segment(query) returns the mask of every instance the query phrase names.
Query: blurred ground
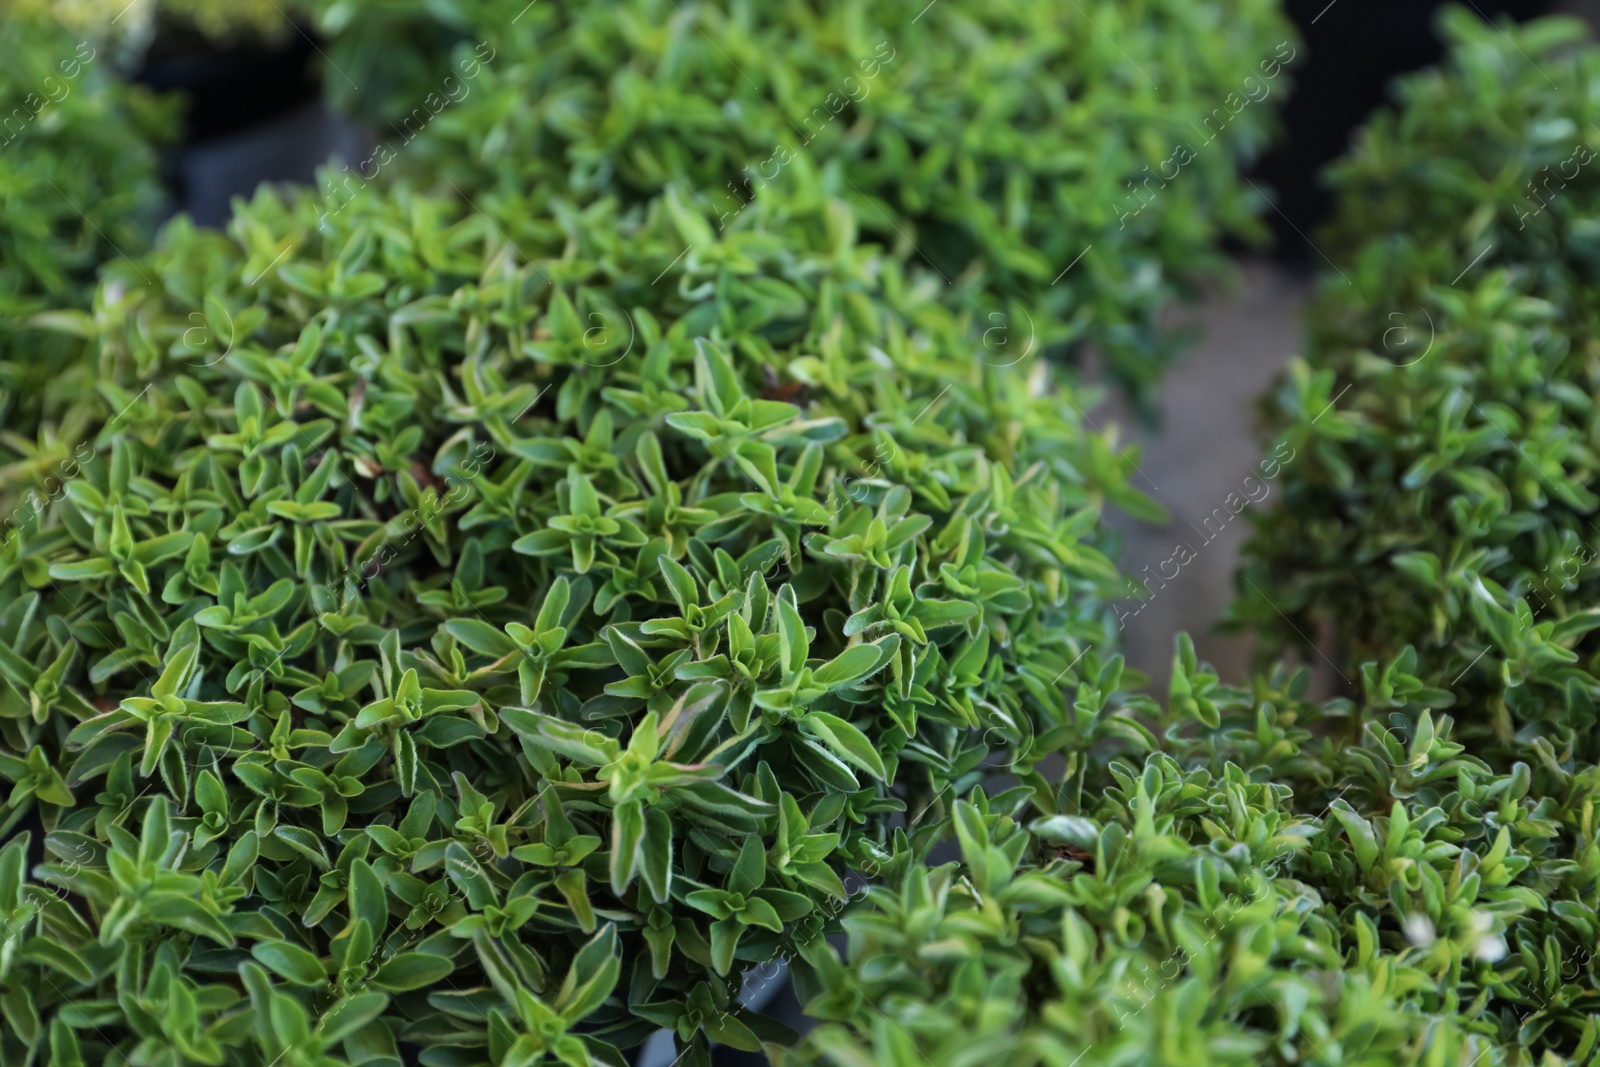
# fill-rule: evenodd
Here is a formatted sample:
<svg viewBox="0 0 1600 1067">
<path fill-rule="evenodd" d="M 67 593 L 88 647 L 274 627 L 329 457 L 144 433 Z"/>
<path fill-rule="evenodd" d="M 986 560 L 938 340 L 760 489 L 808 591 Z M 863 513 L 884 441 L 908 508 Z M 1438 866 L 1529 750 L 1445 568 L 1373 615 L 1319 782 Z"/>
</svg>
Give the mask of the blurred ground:
<svg viewBox="0 0 1600 1067">
<path fill-rule="evenodd" d="M 1120 442 L 1142 444 L 1143 456 L 1132 484 L 1160 502 L 1172 516 L 1169 526 L 1156 529 L 1116 513 L 1110 523 L 1126 537 L 1121 563 L 1124 573 L 1158 575 L 1180 542 L 1195 554 L 1162 589 L 1149 579 L 1154 595 L 1143 603 L 1128 602 L 1123 635 L 1128 665 L 1151 675 L 1154 694 L 1165 696 L 1176 634 L 1188 629 L 1201 659 L 1211 661 L 1225 682 L 1242 679 L 1254 647 L 1250 637 L 1213 634 L 1212 627 L 1234 595 L 1232 572 L 1250 529 L 1244 512 L 1224 526 L 1216 519 L 1205 525 L 1233 492 L 1243 497 L 1242 479 L 1259 475 L 1257 465 L 1262 457 L 1255 403 L 1299 350 L 1303 309 L 1311 290 L 1309 278 L 1265 259 L 1239 261 L 1236 279 L 1217 282 L 1200 305 L 1174 309 L 1171 321 L 1199 335 L 1164 380 L 1159 425 L 1143 427 L 1124 400 L 1115 396 L 1091 415 L 1102 430 L 1117 422 Z M 1249 508 L 1272 506 L 1274 498 L 1269 494 Z"/>
<path fill-rule="evenodd" d="M 331 115 L 320 102 L 311 102 L 241 132 L 188 145 L 169 154 L 167 171 L 177 194 L 174 208 L 188 213 L 200 225 L 224 227 L 230 215 L 229 201 L 235 196 L 250 197 L 261 182 L 312 184 L 315 170 L 335 156 L 349 161 L 365 158 L 370 135 L 357 126 Z"/>
</svg>

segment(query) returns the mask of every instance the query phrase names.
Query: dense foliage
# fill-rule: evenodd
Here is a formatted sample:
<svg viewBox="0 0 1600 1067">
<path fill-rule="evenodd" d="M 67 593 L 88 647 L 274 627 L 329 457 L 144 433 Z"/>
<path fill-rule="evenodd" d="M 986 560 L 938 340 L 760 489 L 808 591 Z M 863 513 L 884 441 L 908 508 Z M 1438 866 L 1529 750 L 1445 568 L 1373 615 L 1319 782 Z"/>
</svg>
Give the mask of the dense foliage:
<svg viewBox="0 0 1600 1067">
<path fill-rule="evenodd" d="M 722 237 L 670 198 L 643 215 L 498 202 L 492 216 L 404 191 L 343 202 L 260 192 L 221 235 L 175 221 L 152 256 L 109 268 L 92 312 L 55 320 L 87 338 L 96 357 L 57 384 L 65 411 L 29 461 L 65 484 L 7 535 L 0 557 L 0 775 L 13 783 L 2 825 L 42 828 L 47 862 L 26 879 L 20 842 L 7 856 L 4 1048 L 152 1061 L 166 1047 L 200 1063 L 391 1062 L 408 1046 L 429 1064 L 605 1061 L 665 1024 L 700 1058 L 708 1039 L 751 1049 L 785 1034 L 730 1006 L 740 969 L 821 930 L 844 903 L 847 868 L 901 869 L 943 836 L 949 809 L 996 747 L 1029 760 L 1131 729 L 1070 712 L 1065 692 L 1081 680 L 1114 705 L 1121 663 L 1093 650 L 1113 634 L 1101 596 L 1118 585 L 1096 519 L 1108 499 L 1141 506 L 1124 479 L 1135 458 L 1076 424 L 1043 363 L 1000 369 L 974 359 L 945 311 L 901 283 L 895 263 L 853 244 L 848 211 L 832 207 L 830 240 L 811 248 L 750 223 Z"/>
<path fill-rule="evenodd" d="M 1270 406 L 1299 458 L 1286 465 L 1277 506 L 1259 525 L 1234 615 L 1277 643 L 1309 640 L 1330 623 L 1342 649 L 1332 653 L 1347 677 L 1361 660 L 1416 643 L 1427 678 L 1484 701 L 1468 728 L 1490 725 L 1503 744 L 1518 727 L 1537 721 L 1596 760 L 1592 699 L 1600 693 L 1593 637 L 1600 570 L 1596 557 L 1596 422 L 1597 208 L 1600 183 L 1589 163 L 1600 136 L 1592 121 L 1600 98 L 1600 54 L 1574 22 L 1554 19 L 1502 31 L 1457 12 L 1444 22 L 1451 44 L 1447 65 L 1404 81 L 1399 111 L 1377 117 L 1334 173 L 1343 197 L 1336 243 L 1348 251 L 1314 307 L 1306 363 L 1297 366 Z"/>
<path fill-rule="evenodd" d="M 1452 47 L 1446 67 L 1405 81 L 1400 112 L 1377 118 L 1335 174 L 1343 199 L 1329 247 L 1340 259 L 1314 309 L 1309 350 L 1272 401 L 1284 493 L 1259 527 L 1234 614 L 1277 646 L 1318 642 L 1331 622 L 1347 696 L 1318 707 L 1303 699 L 1309 678 L 1276 667 L 1241 691 L 1220 687 L 1182 642 L 1168 706 L 1149 745 L 1102 744 L 1057 794 L 1031 789 L 973 799 L 954 814 L 961 863 L 895 873 L 846 914 L 847 952 L 814 947 L 796 968 L 812 1014 L 827 1021 L 800 1046 L 800 1061 L 843 1065 L 944 1063 L 1095 1064 L 1591 1064 L 1600 1052 L 1594 817 L 1596 807 L 1594 543 L 1594 179 L 1583 169 L 1593 157 L 1597 57 L 1574 22 L 1550 21 L 1503 32 L 1456 12 L 1444 22 Z"/>
<path fill-rule="evenodd" d="M 1592 1064 L 1600 1043 L 1600 974 L 1596 968 L 1596 771 L 1559 755 L 1542 739 L 1518 748 L 1519 761 L 1500 774 L 1454 740 L 1451 719 L 1429 714 L 1440 695 L 1421 686 L 1410 654 L 1370 674 L 1362 698 L 1317 707 L 1303 699 L 1309 672 L 1274 672 L 1242 690 L 1219 686 L 1182 645 L 1160 750 L 1113 759 L 1089 782 L 1030 812 L 980 794 L 955 813 L 963 863 L 909 870 L 866 892 L 866 906 L 847 913 L 848 964 L 826 946 L 813 947 L 800 968 L 812 1013 L 828 1021 L 805 1040 L 798 1060 L 854 1067 L 938 1064 L 1158 1065 L 1279 1063 L 1428 1065 Z M 1406 744 L 1386 724 L 1399 716 L 1414 728 Z"/>
<path fill-rule="evenodd" d="M 1260 526 L 1235 621 L 1312 635 L 1335 623 L 1349 692 L 1319 705 L 1303 669 L 1224 686 L 1182 637 L 1164 708 L 1123 668 L 1105 598 L 1121 592 L 1102 509 L 1162 517 L 1127 481 L 1137 460 L 1082 416 L 1099 398 L 1060 380 L 1045 351 L 1089 341 L 1142 385 L 1160 362 L 1155 312 L 1188 270 L 1207 271 L 1216 234 L 1253 227 L 1234 169 L 1258 147 L 1291 44 L 1264 2 L 794 4 L 318 3 L 334 63 L 397 132 L 363 167 L 323 175 L 319 192 L 262 190 L 218 233 L 175 219 L 152 252 L 138 250 L 150 163 L 134 134 L 159 114 L 116 88 L 64 98 L 30 120 L 38 175 L 87 201 L 89 231 L 23 196 L 0 200 L 6 326 L 0 352 L 0 1064 L 285 1067 L 615 1065 L 660 1027 L 688 1066 L 726 1045 L 791 1065 L 1591 1064 L 1600 1059 L 1593 579 L 1594 452 L 1590 138 L 1595 59 L 1568 22 L 1501 32 L 1453 15 L 1450 63 L 1414 79 L 1337 172 L 1345 201 L 1331 245 L 1348 268 L 1319 298 L 1309 352 L 1275 400 L 1283 504 Z M 803 1037 L 741 1005 L 741 983 L 786 961 L 817 1028 Z M 1513 201 L 1537 173 L 1540 209 Z"/>
<path fill-rule="evenodd" d="M 0 428 L 0 477 L 9 482 L 21 476 L 7 465 L 17 457 L 10 434 L 32 434 L 39 400 L 18 401 L 19 394 L 34 394 L 78 346 L 29 327 L 34 316 L 52 309 L 87 306 L 98 266 L 107 259 L 141 252 L 147 245 L 163 201 L 150 140 L 170 128 L 169 113 L 145 95 L 116 81 L 107 56 L 91 41 L 78 39 L 49 22 L 0 7 L 0 31 L 10 55 L 0 69 Z"/>
<path fill-rule="evenodd" d="M 978 333 L 991 329 L 991 362 L 1013 362 L 1027 348 L 1097 346 L 1124 383 L 1150 388 L 1175 345 L 1159 333 L 1159 311 L 1175 291 L 1222 268 L 1213 246 L 1222 234 L 1259 235 L 1260 200 L 1237 173 L 1263 147 L 1298 48 L 1292 30 L 1270 0 L 1051 3 L 1047 0 L 834 0 L 821 4 L 643 0 L 593 5 L 485 0 L 407 5 L 340 0 L 319 7 L 340 102 L 380 119 L 384 144 L 351 172 L 371 180 L 387 167 L 461 195 L 549 186 L 578 199 L 655 197 L 670 185 L 698 193 L 722 226 L 755 199 L 815 213 L 831 198 L 848 202 L 860 228 L 973 307 Z"/>
</svg>

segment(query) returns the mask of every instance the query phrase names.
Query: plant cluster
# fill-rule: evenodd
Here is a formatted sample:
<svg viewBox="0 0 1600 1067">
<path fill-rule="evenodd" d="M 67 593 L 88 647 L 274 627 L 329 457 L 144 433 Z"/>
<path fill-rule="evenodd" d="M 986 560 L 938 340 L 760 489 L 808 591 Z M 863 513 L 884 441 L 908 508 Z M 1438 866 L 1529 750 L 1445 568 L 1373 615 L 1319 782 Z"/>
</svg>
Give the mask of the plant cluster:
<svg viewBox="0 0 1600 1067">
<path fill-rule="evenodd" d="M 147 95 L 116 80 L 107 57 L 91 41 L 78 39 L 50 21 L 0 5 L 0 30 L 12 55 L 0 70 L 0 426 L 0 477 L 10 483 L 30 475 L 9 466 L 18 458 L 13 434 L 32 435 L 38 421 L 44 385 L 76 353 L 77 344 L 34 328 L 36 317 L 61 308 L 87 307 L 100 263 L 125 253 L 136 254 L 147 246 L 163 202 L 151 141 L 170 129 L 170 112 Z"/>
<path fill-rule="evenodd" d="M 1592 1064 L 1600 1052 L 1594 838 L 1596 799 L 1594 596 L 1594 290 L 1590 255 L 1596 54 L 1568 20 L 1497 30 L 1457 12 L 1447 16 L 1448 64 L 1404 83 L 1400 112 L 1378 118 L 1336 173 L 1342 209 L 1331 243 L 1345 259 L 1314 307 L 1310 346 L 1270 405 L 1283 462 L 1280 504 L 1259 526 L 1233 617 L 1279 646 L 1335 626 L 1348 694 L 1319 706 L 1307 702 L 1308 674 L 1275 667 L 1240 690 L 1222 686 L 1181 640 L 1167 706 L 1142 746 L 1130 732 L 1105 740 L 1050 792 L 1038 785 L 964 801 L 952 817 L 962 862 L 891 877 L 845 917 L 846 951 L 815 945 L 795 970 L 810 1013 L 827 1021 L 797 1048 L 798 1062 L 841 1065 L 997 1062 L 1059 1066 L 1123 1063 Z M 1544 196 L 1524 202 L 1532 176 Z"/>
<path fill-rule="evenodd" d="M 676 1029 L 687 1062 L 704 1062 L 708 1043 L 780 1049 L 793 1035 L 736 1006 L 739 972 L 821 934 L 844 902 L 847 870 L 901 871 L 946 834 L 948 814 L 996 748 L 1030 764 L 1133 726 L 1090 721 L 1066 699 L 1081 684 L 1110 710 L 1121 675 L 1104 600 L 1119 585 L 1097 517 L 1106 502 L 1151 509 L 1126 483 L 1134 459 L 1079 425 L 1043 363 L 998 369 L 973 359 L 956 322 L 878 251 L 858 245 L 842 204 L 815 245 L 750 220 L 725 234 L 671 196 L 640 212 L 499 197 L 481 211 L 400 189 L 353 199 L 334 215 L 320 195 L 259 192 L 220 234 L 175 220 L 150 256 L 110 266 L 90 311 L 55 315 L 93 354 L 57 381 L 62 417 L 28 455 L 30 471 L 73 469 L 63 491 L 6 533 L 0 556 L 0 776 L 12 783 L 0 827 L 34 829 L 5 853 L 0 1048 L 8 1059 L 261 1064 L 401 1063 L 609 1063 L 661 1025 Z"/>
<path fill-rule="evenodd" d="M 404 163 L 327 191 L 260 190 L 219 233 L 174 219 L 151 252 L 107 264 L 91 249 L 59 285 L 30 265 L 15 286 L 34 348 L 0 347 L 7 404 L 0 546 L 0 1063 L 260 1067 L 617 1065 L 661 1027 L 690 1066 L 724 1045 L 793 1065 L 1240 1063 L 1499 1065 L 1594 1063 L 1600 1055 L 1600 896 L 1589 517 L 1594 510 L 1587 237 L 1589 53 L 1560 22 L 1498 36 L 1454 17 L 1451 65 L 1410 82 L 1399 117 L 1380 119 L 1340 172 L 1355 278 L 1319 302 L 1312 348 L 1278 398 L 1280 507 L 1260 530 L 1238 622 L 1338 620 L 1353 666 L 1349 695 L 1314 704 L 1307 671 L 1278 667 L 1229 687 L 1181 639 L 1164 707 L 1115 654 L 1117 575 L 1103 508 L 1161 517 L 1127 482 L 1138 457 L 1086 426 L 1094 396 L 1061 380 L 1044 348 L 1089 340 L 1148 382 L 1158 301 L 1222 228 L 1251 225 L 1232 168 L 1258 144 L 1281 65 L 1277 14 L 1256 0 L 1048 10 L 1038 4 L 610 5 L 597 9 L 479 2 L 318 5 L 334 56 L 396 124 Z M 742 975 L 783 959 L 819 1028 L 804 1037 L 742 1005 Z M 1041 318 L 1038 349 L 999 359 L 974 330 L 1016 309 Z M 1536 163 L 1566 183 L 1511 220 L 1466 202 L 1501 205 Z M 1511 60 L 1522 50 L 1559 75 L 1539 85 Z M 1190 119 L 1223 143 L 1176 147 Z M 952 838 L 961 861 L 930 863 Z"/>
<path fill-rule="evenodd" d="M 1159 330 L 1159 312 L 1172 295 L 1222 267 L 1213 245 L 1224 234 L 1259 237 L 1259 199 L 1237 173 L 1263 146 L 1287 79 L 1275 81 L 1296 53 L 1293 32 L 1271 0 L 1050 3 L 892 0 L 766 3 L 645 0 L 589 6 L 492 0 L 406 6 L 343 0 L 317 5 L 332 64 L 349 76 L 327 82 L 343 104 L 399 132 L 428 127 L 401 151 L 401 169 L 444 194 L 551 187 L 583 202 L 610 195 L 635 203 L 674 187 L 697 194 L 721 227 L 761 200 L 813 218 L 833 199 L 848 203 L 859 227 L 970 306 L 976 328 L 992 341 L 991 362 L 1013 362 L 1025 349 L 1097 347 L 1121 382 L 1148 391 L 1177 346 Z M 481 41 L 500 54 L 465 99 L 433 118 L 426 101 L 450 93 L 457 59 Z"/>
<path fill-rule="evenodd" d="M 1498 773 L 1454 739 L 1451 717 L 1431 714 L 1445 696 L 1422 685 L 1412 652 L 1367 673 L 1362 697 L 1315 706 L 1304 699 L 1310 673 L 1278 670 L 1241 689 L 1226 687 L 1196 661 L 1184 638 L 1159 745 L 1117 754 L 1081 787 L 1030 797 L 1031 812 L 1005 796 L 959 804 L 953 820 L 963 861 L 931 869 L 919 866 L 867 893 L 867 906 L 849 913 L 846 962 L 826 945 L 812 946 L 798 970 L 813 1013 L 825 1020 L 788 1061 L 850 1066 L 997 1063 L 1031 1065 L 1311 1063 L 1469 1065 L 1592 1063 L 1600 1047 L 1600 974 L 1596 968 L 1596 768 L 1558 755 L 1543 737 L 1521 748 L 1510 769 Z M 1398 719 L 1410 724 L 1409 742 L 1391 728 Z"/>
<path fill-rule="evenodd" d="M 1600 571 L 1596 558 L 1597 392 L 1595 212 L 1600 206 L 1600 180 L 1585 162 L 1599 142 L 1600 52 L 1573 20 L 1545 20 L 1501 30 L 1456 10 L 1441 22 L 1451 45 L 1445 65 L 1402 82 L 1399 109 L 1377 117 L 1333 173 L 1342 196 L 1332 244 L 1347 251 L 1314 307 L 1307 354 L 1269 404 L 1277 427 L 1300 456 L 1286 471 L 1277 506 L 1258 523 L 1233 618 L 1259 629 L 1272 646 L 1311 639 L 1325 623 L 1337 634 L 1340 671 L 1415 642 L 1425 676 L 1483 708 L 1464 728 L 1483 729 L 1502 745 L 1535 722 L 1558 744 L 1597 759 L 1592 701 L 1600 692 L 1594 638 Z"/>
</svg>

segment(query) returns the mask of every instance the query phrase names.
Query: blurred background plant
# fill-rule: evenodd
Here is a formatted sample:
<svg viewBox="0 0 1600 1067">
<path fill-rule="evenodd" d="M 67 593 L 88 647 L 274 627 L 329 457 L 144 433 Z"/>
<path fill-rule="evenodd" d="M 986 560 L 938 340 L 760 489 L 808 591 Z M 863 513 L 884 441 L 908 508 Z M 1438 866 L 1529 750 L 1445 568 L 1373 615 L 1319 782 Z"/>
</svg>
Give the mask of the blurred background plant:
<svg viewBox="0 0 1600 1067">
<path fill-rule="evenodd" d="M 583 202 L 604 195 L 635 202 L 674 187 L 703 196 L 711 214 L 736 217 L 753 198 L 812 215 L 828 197 L 848 202 L 861 229 L 972 308 L 976 335 L 1003 321 L 1017 352 L 1030 346 L 1082 362 L 1092 348 L 1112 378 L 1148 399 L 1177 344 L 1159 326 L 1164 304 L 1225 266 L 1214 250 L 1222 235 L 1259 240 L 1261 201 L 1238 174 L 1264 147 L 1292 78 L 1297 38 L 1271 1 L 1055 5 L 1035 0 L 801 4 L 692 4 L 647 0 L 582 8 L 505 0 L 403 5 L 338 0 L 318 5 L 318 25 L 330 39 L 329 62 L 349 76 L 328 81 L 335 104 L 376 121 L 382 138 L 403 137 L 396 168 L 427 186 L 473 199 L 488 192 L 542 187 Z M 440 110 L 423 102 L 447 92 L 461 60 L 481 41 L 494 52 L 462 99 Z"/>
<path fill-rule="evenodd" d="M 102 262 L 146 250 L 165 209 L 154 146 L 171 137 L 173 108 L 119 79 L 107 55 L 49 20 L 3 9 L 0 13 L 0 31 L 14 54 L 0 71 L 0 343 L 0 464 L 18 459 L 16 440 L 33 438 L 43 418 L 59 416 L 62 396 L 45 388 L 81 347 L 78 341 L 35 329 L 36 316 L 58 309 L 88 307 Z M 6 467 L 7 482 L 26 481 L 22 471 Z"/>
<path fill-rule="evenodd" d="M 144 50 L 159 35 L 196 31 L 215 44 L 228 44 L 247 36 L 275 41 L 294 30 L 285 6 L 293 10 L 295 4 L 280 5 L 274 0 L 45 0 L 8 0 L 0 7 L 24 18 L 53 20 L 70 33 L 117 48 Z"/>
<path fill-rule="evenodd" d="M 1462 723 L 1466 737 L 1488 728 L 1503 742 L 1537 721 L 1557 743 L 1594 758 L 1597 612 L 1596 497 L 1597 278 L 1595 145 L 1600 53 L 1575 19 L 1550 19 L 1502 30 L 1457 9 L 1441 22 L 1450 45 L 1446 63 L 1400 84 L 1398 109 L 1378 114 L 1331 176 L 1340 195 L 1328 247 L 1346 266 L 1328 276 L 1310 314 L 1306 355 L 1268 402 L 1270 417 L 1299 457 L 1285 468 L 1280 497 L 1259 519 L 1231 618 L 1260 632 L 1268 654 L 1331 631 L 1341 672 L 1407 643 L 1416 644 L 1425 678 L 1465 695 L 1482 711 Z"/>
</svg>

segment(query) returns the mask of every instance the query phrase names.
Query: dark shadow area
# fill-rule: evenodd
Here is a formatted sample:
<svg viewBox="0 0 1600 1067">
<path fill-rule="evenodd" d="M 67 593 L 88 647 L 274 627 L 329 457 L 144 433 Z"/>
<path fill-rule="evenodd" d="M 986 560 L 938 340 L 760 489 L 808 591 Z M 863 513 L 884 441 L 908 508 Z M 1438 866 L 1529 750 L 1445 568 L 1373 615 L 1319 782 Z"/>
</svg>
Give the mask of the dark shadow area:
<svg viewBox="0 0 1600 1067">
<path fill-rule="evenodd" d="M 1321 180 L 1321 170 L 1345 151 L 1353 133 L 1376 107 L 1389 101 L 1393 78 L 1436 62 L 1443 52 L 1433 26 L 1441 3 L 1368 0 L 1285 0 L 1284 8 L 1299 30 L 1303 43 L 1300 59 L 1293 67 L 1293 88 L 1280 114 L 1281 131 L 1272 148 L 1256 165 L 1252 178 L 1273 196 L 1277 208 L 1264 216 L 1274 233 L 1276 255 L 1287 264 L 1308 265 L 1320 258 L 1311 244 L 1333 203 Z M 1465 6 L 1492 20 L 1506 15 L 1520 22 L 1551 12 L 1553 6 L 1545 0 L 1473 0 Z"/>
</svg>

